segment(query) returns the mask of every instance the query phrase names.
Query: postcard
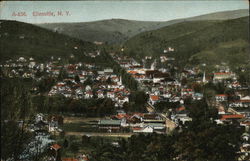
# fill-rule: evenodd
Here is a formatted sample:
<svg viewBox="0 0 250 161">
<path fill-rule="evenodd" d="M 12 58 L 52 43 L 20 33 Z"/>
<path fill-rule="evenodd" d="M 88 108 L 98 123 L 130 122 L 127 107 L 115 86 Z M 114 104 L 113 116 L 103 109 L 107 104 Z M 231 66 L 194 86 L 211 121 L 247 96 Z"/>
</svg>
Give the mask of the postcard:
<svg viewBox="0 0 250 161">
<path fill-rule="evenodd" d="M 250 160 L 250 92 L 249 1 L 244 0 L 126 0 L 96 0 L 92 1 L 0 1 L 0 37 L 1 125 L 1 161 L 150 161 L 245 161 Z"/>
</svg>

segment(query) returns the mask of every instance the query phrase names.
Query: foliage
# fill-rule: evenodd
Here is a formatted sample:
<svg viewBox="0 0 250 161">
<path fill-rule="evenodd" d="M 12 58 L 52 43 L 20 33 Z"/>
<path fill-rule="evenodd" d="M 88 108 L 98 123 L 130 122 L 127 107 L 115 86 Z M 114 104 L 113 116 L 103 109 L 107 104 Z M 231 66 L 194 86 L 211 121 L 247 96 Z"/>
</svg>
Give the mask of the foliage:
<svg viewBox="0 0 250 161">
<path fill-rule="evenodd" d="M 29 133 L 24 130 L 24 124 L 20 127 L 17 122 L 13 121 L 3 122 L 2 120 L 1 125 L 1 158 L 5 160 L 11 158 L 15 160 L 21 160 L 21 155 L 26 155 L 23 153 L 28 144 L 32 138 L 32 134 Z"/>
<path fill-rule="evenodd" d="M 95 45 L 91 43 L 79 40 L 54 32 L 29 24 L 21 22 L 13 21 L 1 20 L 1 27 L 0 31 L 4 36 L 0 40 L 1 60 L 10 59 L 16 58 L 21 56 L 23 57 L 27 56 L 28 57 L 32 57 L 39 61 L 48 59 L 52 56 L 56 57 L 60 57 L 69 58 L 70 55 L 73 54 L 78 58 L 82 58 L 83 52 L 92 51 L 96 49 Z M 74 47 L 78 47 L 78 49 L 74 49 Z"/>
<path fill-rule="evenodd" d="M 249 51 L 248 40 L 249 42 L 249 34 L 248 27 L 249 17 L 243 17 L 237 19 L 221 21 L 189 21 L 183 22 L 165 27 L 157 30 L 145 32 L 137 35 L 133 37 L 125 43 L 126 53 L 127 54 L 133 57 L 141 58 L 147 55 L 152 55 L 153 57 L 157 57 L 163 54 L 164 49 L 170 46 L 176 49 L 171 53 L 167 53 L 167 56 L 173 57 L 178 61 L 178 66 L 182 67 L 188 64 L 196 65 L 200 64 L 205 63 L 210 66 L 224 62 L 228 63 L 233 69 L 237 66 L 248 63 L 249 59 L 248 55 Z"/>
</svg>

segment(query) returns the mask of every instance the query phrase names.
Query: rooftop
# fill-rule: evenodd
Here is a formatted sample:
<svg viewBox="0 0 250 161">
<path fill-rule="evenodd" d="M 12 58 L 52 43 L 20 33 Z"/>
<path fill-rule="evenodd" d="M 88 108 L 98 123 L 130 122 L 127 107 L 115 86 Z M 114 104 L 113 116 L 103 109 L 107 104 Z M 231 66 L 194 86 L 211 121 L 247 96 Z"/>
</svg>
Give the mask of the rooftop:
<svg viewBox="0 0 250 161">
<path fill-rule="evenodd" d="M 99 123 L 97 124 L 102 125 L 121 125 L 121 120 L 99 120 Z"/>
</svg>

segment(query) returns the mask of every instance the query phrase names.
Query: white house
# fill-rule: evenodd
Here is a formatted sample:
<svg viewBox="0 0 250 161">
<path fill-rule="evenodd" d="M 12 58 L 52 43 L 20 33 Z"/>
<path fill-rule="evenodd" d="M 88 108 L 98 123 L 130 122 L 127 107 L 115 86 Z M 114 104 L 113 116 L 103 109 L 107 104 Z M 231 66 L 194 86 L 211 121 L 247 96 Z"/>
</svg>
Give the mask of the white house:
<svg viewBox="0 0 250 161">
<path fill-rule="evenodd" d="M 219 102 L 227 101 L 227 97 L 229 97 L 225 94 L 217 94 L 215 97 L 216 101 Z"/>
</svg>

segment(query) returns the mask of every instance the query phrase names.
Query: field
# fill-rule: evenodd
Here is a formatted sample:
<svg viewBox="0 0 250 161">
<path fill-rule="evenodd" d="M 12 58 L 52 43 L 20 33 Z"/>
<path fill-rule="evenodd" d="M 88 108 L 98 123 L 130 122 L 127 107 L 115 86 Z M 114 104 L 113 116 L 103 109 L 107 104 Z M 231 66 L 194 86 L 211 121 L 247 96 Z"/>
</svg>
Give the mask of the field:
<svg viewBox="0 0 250 161">
<path fill-rule="evenodd" d="M 99 119 L 105 119 L 103 118 L 92 118 L 74 117 L 65 117 L 64 120 L 64 124 L 62 128 L 65 132 L 65 135 L 68 136 L 81 136 L 85 135 L 92 136 L 98 136 L 103 137 L 101 136 L 110 137 L 129 137 L 133 134 L 131 133 L 107 133 L 99 130 L 97 124 Z"/>
<path fill-rule="evenodd" d="M 97 126 L 98 120 L 102 118 L 92 118 L 74 117 L 70 117 L 66 116 L 65 118 L 64 116 L 64 124 L 61 128 L 65 131 L 64 135 L 54 136 L 53 135 L 53 139 L 55 139 L 58 144 L 63 146 L 61 155 L 63 156 L 61 157 L 76 157 L 76 154 L 91 154 L 96 148 L 96 147 L 106 143 L 111 144 L 116 142 L 123 138 L 125 139 L 131 136 L 133 134 L 131 133 L 107 133 L 99 131 L 98 127 Z M 85 139 L 88 138 L 87 140 Z"/>
</svg>

